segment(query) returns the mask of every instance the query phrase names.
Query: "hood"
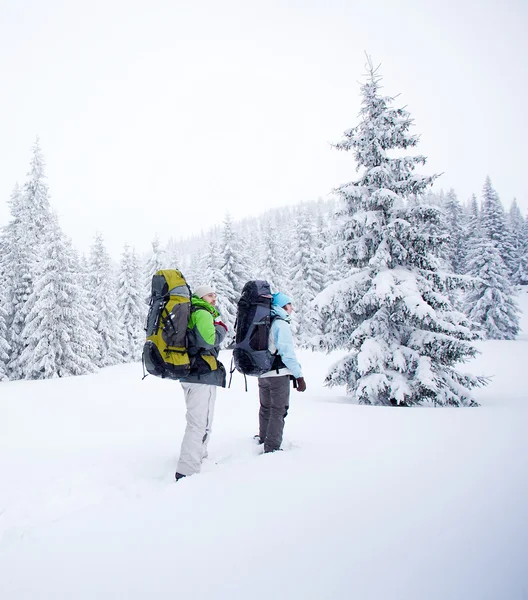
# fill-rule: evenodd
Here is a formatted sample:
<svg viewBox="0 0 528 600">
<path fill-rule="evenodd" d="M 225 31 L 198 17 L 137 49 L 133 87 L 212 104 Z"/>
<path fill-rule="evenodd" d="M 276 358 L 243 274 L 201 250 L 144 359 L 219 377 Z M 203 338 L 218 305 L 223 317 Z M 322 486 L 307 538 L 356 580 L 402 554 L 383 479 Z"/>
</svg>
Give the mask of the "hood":
<svg viewBox="0 0 528 600">
<path fill-rule="evenodd" d="M 290 315 L 281 307 L 277 305 L 272 305 L 271 310 L 271 315 L 279 317 L 284 320 L 290 322 Z"/>
<path fill-rule="evenodd" d="M 191 299 L 191 305 L 203 309 L 211 313 L 215 319 L 220 315 L 219 311 L 214 307 L 207 302 L 198 297 L 193 295 Z"/>
</svg>

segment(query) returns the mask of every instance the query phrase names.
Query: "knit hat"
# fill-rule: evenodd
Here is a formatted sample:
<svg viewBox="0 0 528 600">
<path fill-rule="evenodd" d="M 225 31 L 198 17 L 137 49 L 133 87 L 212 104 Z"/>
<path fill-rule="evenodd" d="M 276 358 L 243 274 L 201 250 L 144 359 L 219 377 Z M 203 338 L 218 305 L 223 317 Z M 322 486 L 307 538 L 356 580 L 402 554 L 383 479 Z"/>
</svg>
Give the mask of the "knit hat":
<svg viewBox="0 0 528 600">
<path fill-rule="evenodd" d="M 281 292 L 278 292 L 272 295 L 272 304 L 282 307 L 286 306 L 287 304 L 291 304 L 292 302 L 291 298 L 285 294 Z"/>
<path fill-rule="evenodd" d="M 215 290 L 209 285 L 205 284 L 197 287 L 194 291 L 194 295 L 202 299 L 205 295 L 215 293 Z"/>
</svg>

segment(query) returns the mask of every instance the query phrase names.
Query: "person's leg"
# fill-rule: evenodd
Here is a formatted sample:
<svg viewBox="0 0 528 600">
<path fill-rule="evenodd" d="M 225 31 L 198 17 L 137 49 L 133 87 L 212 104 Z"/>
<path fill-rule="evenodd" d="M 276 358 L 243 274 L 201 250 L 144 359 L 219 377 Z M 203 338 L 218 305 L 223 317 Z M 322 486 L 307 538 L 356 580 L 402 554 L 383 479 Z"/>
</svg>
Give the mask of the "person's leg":
<svg viewBox="0 0 528 600">
<path fill-rule="evenodd" d="M 289 408 L 290 380 L 290 376 L 282 376 L 278 377 L 270 377 L 270 396 L 271 402 L 268 425 L 266 435 L 264 442 L 264 452 L 272 452 L 280 449 L 283 437 L 284 422 Z"/>
<path fill-rule="evenodd" d="M 259 432 L 260 442 L 263 443 L 265 442 L 270 414 L 271 403 L 270 388 L 269 380 L 273 378 L 267 377 L 257 379 L 258 381 L 260 406 L 259 415 Z"/>
<path fill-rule="evenodd" d="M 212 430 L 212 426 L 214 415 L 215 404 L 217 388 L 216 386 L 209 385 L 208 388 L 210 388 L 209 393 L 208 408 L 207 415 L 207 419 L 205 433 L 202 443 L 202 459 L 207 458 L 208 454 L 208 445 L 210 438 Z"/>
<path fill-rule="evenodd" d="M 203 384 L 187 383 L 181 383 L 182 387 L 184 391 L 187 409 L 186 414 L 187 425 L 181 447 L 177 473 L 187 476 L 199 472 L 203 453 L 203 446 L 208 434 L 208 424 L 211 420 L 209 413 L 212 403 L 214 407 L 214 399 L 211 403 L 212 394 L 216 391 L 213 386 Z"/>
</svg>

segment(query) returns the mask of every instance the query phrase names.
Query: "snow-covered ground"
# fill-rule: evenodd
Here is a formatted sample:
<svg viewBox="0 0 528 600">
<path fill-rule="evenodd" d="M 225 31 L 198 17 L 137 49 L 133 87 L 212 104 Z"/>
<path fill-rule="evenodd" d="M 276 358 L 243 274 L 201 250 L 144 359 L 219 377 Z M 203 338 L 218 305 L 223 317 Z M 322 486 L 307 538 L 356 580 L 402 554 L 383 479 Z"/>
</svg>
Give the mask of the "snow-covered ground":
<svg viewBox="0 0 528 600">
<path fill-rule="evenodd" d="M 51 599 L 273 599 L 527 600 L 528 591 L 528 292 L 522 291 L 523 332 L 515 342 L 480 342 L 481 355 L 467 367 L 472 372 L 492 376 L 491 385 L 476 392 L 481 408 L 451 409 L 362 407 L 349 403 L 342 390 L 323 388 L 322 378 L 333 357 L 301 352 L 308 388 L 306 394 L 293 393 L 283 452 L 261 457 L 251 439 L 256 430 L 258 405 L 255 381 L 250 379 L 247 394 L 241 377 L 235 373 L 232 389 L 219 391 L 210 455 L 211 460 L 200 475 L 175 483 L 173 478 L 185 424 L 183 399 L 179 384 L 149 377 L 142 382 L 140 365 L 111 367 L 91 376 L 36 382 L 0 383 L 0 600 Z"/>
</svg>

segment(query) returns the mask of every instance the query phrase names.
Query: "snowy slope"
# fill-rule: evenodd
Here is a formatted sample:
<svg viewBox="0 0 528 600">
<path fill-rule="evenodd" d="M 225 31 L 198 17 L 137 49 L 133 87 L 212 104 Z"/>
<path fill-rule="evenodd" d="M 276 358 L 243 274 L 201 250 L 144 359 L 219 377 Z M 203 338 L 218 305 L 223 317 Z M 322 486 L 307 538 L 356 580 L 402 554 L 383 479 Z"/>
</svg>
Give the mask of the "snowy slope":
<svg viewBox="0 0 528 600">
<path fill-rule="evenodd" d="M 202 474 L 174 484 L 173 477 L 184 426 L 184 408 L 179 384 L 149 377 L 143 382 L 138 364 L 108 368 L 95 375 L 61 380 L 0 383 L 0 596 L 1 600 L 155 598 L 274 599 L 523 599 L 528 597 L 528 394 L 524 375 L 528 362 L 528 293 L 522 291 L 523 332 L 515 342 L 481 342 L 481 354 L 467 369 L 493 377 L 489 386 L 477 392 L 480 409 L 393 408 L 352 406 L 340 390 L 322 388 L 322 378 L 333 357 L 301 353 L 309 389 L 304 395 L 294 392 L 286 429 L 285 452 L 261 457 L 251 439 L 256 430 L 258 404 L 254 379 L 247 395 L 237 374 L 231 390 L 220 390 L 210 451 L 211 460 Z"/>
</svg>

